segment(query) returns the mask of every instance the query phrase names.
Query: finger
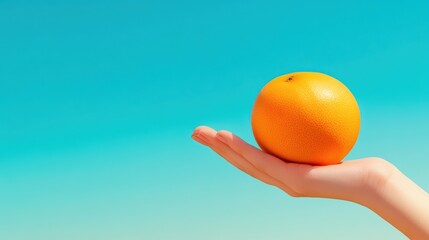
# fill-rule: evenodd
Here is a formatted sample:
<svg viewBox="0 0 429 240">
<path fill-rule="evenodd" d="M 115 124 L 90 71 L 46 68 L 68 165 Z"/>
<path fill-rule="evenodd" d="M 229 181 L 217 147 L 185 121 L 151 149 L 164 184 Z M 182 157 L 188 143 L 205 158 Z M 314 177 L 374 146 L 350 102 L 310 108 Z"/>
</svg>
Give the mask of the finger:
<svg viewBox="0 0 429 240">
<path fill-rule="evenodd" d="M 268 184 L 276 186 L 284 191 L 288 194 L 292 196 L 299 196 L 296 192 L 286 185 L 280 181 L 265 173 L 259 170 L 248 161 L 241 155 L 235 151 L 228 145 L 220 141 L 217 137 L 218 133 L 214 130 L 210 128 L 206 127 L 202 127 L 198 129 L 199 134 L 205 136 L 208 142 L 208 146 L 209 146 L 216 152 L 224 158 L 233 165 L 255 178 L 256 178 Z"/>
<path fill-rule="evenodd" d="M 229 146 L 235 151 L 244 157 L 248 161 L 258 169 L 263 172 L 284 183 L 290 184 L 299 181 L 299 173 L 300 169 L 307 167 L 304 164 L 288 163 L 278 158 L 266 153 L 247 143 L 237 136 L 227 131 L 223 130 L 218 132 L 217 139 L 223 142 Z"/>
<path fill-rule="evenodd" d="M 208 127 L 202 126 L 195 130 L 197 136 L 201 136 L 205 139 L 208 146 L 217 153 L 234 166 L 253 177 L 265 183 L 272 185 L 278 186 L 279 183 L 276 183 L 276 180 L 259 171 L 241 157 L 238 153 L 234 152 L 231 148 L 216 139 L 216 131 Z"/>
<path fill-rule="evenodd" d="M 201 137 L 194 133 L 193 135 L 192 133 L 192 137 L 191 135 L 192 139 L 193 139 L 199 143 L 203 145 L 207 145 L 206 141 L 201 138 Z"/>
</svg>

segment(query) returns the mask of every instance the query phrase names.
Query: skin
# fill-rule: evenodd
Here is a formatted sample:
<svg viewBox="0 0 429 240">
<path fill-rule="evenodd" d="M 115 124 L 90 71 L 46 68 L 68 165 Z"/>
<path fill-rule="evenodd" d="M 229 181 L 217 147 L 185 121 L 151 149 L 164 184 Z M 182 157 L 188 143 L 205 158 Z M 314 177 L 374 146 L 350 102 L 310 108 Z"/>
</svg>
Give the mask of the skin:
<svg viewBox="0 0 429 240">
<path fill-rule="evenodd" d="M 276 187 L 293 197 L 312 197 L 338 199 L 354 202 L 369 208 L 411 239 L 429 239 L 429 194 L 418 186 L 403 174 L 394 166 L 385 160 L 373 157 L 347 161 L 336 165 L 318 166 L 286 162 L 272 155 L 266 153 L 250 145 L 232 133 L 224 130 L 218 132 L 211 128 L 204 126 L 200 126 L 193 131 L 192 138 L 197 142 L 210 148 L 234 166 L 251 176 L 265 183 Z"/>
</svg>

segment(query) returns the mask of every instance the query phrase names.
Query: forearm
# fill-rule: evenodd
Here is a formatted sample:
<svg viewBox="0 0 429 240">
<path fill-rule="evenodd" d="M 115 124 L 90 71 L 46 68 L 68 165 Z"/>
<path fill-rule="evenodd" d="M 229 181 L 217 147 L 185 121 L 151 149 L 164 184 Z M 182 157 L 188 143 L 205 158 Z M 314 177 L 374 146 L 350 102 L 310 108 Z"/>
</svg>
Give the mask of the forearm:
<svg viewBox="0 0 429 240">
<path fill-rule="evenodd" d="M 372 187 L 366 199 L 363 203 L 365 205 L 394 226 L 412 240 L 420 240 L 429 239 L 429 195 L 423 190 L 398 170 L 395 170 L 381 186 Z"/>
</svg>

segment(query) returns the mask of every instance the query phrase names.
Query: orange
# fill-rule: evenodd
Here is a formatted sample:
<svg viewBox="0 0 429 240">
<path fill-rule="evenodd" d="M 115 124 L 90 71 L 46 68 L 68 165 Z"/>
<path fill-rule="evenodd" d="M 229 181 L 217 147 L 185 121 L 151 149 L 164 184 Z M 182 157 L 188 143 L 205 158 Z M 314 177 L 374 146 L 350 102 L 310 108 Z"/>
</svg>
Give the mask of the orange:
<svg viewBox="0 0 429 240">
<path fill-rule="evenodd" d="M 312 72 L 296 72 L 277 77 L 265 85 L 257 97 L 253 108 L 251 120 L 253 133 L 258 144 L 263 151 L 276 156 L 286 161 L 318 165 L 327 165 L 339 163 L 347 155 L 354 145 L 358 137 L 360 126 L 360 114 L 357 102 L 348 88 L 339 81 L 332 77 L 322 73 Z"/>
</svg>

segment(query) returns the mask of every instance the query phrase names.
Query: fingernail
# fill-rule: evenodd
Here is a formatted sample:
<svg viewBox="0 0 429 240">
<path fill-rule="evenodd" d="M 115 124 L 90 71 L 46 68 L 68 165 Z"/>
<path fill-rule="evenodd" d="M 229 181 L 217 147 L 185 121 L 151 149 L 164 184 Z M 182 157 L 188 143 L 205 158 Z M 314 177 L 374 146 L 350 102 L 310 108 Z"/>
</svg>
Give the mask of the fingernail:
<svg viewBox="0 0 429 240">
<path fill-rule="evenodd" d="M 226 144 L 227 144 L 227 141 L 225 137 L 219 134 L 217 134 L 216 137 L 218 140 Z"/>
</svg>

